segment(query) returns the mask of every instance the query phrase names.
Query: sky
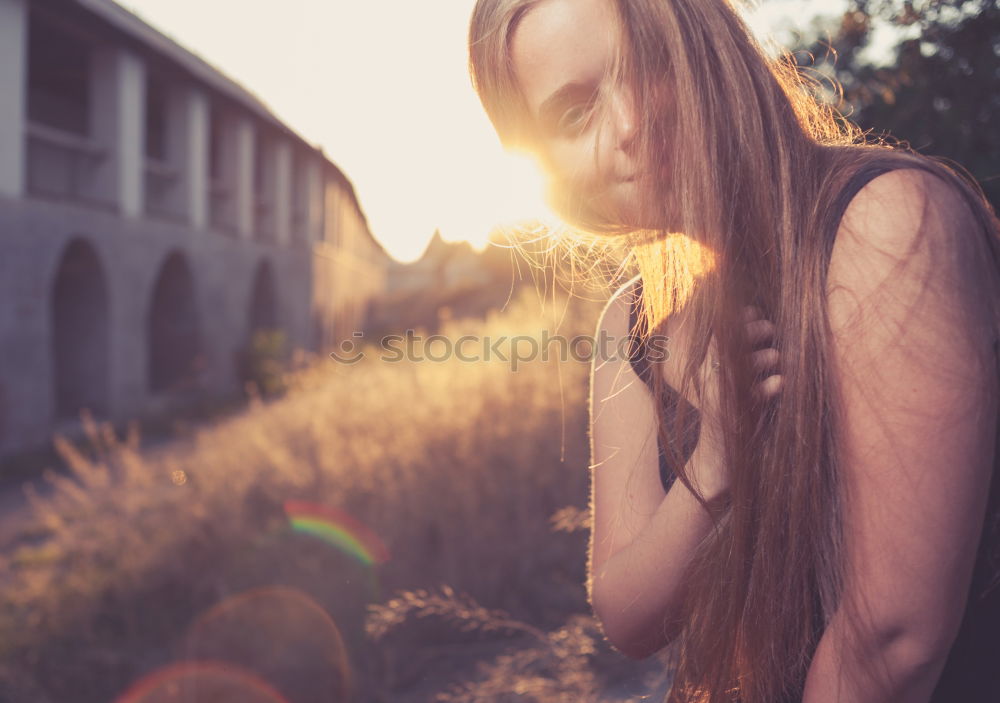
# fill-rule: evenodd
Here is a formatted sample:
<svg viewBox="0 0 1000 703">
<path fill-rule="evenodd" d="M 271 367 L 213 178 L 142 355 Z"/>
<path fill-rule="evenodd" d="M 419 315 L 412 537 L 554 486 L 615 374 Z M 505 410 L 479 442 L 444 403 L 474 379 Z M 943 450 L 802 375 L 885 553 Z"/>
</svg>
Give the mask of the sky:
<svg viewBox="0 0 1000 703">
<path fill-rule="evenodd" d="M 466 35 L 474 0 L 285 0 L 280 4 L 270 0 L 120 0 L 123 5 L 259 97 L 283 121 L 308 142 L 323 149 L 353 183 L 372 232 L 391 255 L 402 262 L 418 259 L 436 229 L 446 241 L 468 240 L 479 249 L 495 225 L 546 216 L 541 177 L 528 157 L 505 154 L 472 88 L 467 69 Z M 816 14 L 839 14 L 846 0 L 766 0 L 752 16 L 752 25 L 761 32 L 804 20 Z"/>
</svg>

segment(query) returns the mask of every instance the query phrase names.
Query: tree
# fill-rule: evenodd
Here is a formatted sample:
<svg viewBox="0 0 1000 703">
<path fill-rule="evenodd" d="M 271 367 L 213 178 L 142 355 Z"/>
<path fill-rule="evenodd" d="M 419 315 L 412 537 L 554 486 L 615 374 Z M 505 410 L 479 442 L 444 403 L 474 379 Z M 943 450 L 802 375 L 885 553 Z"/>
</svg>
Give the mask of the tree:
<svg viewBox="0 0 1000 703">
<path fill-rule="evenodd" d="M 844 105 L 840 108 L 861 128 L 905 142 L 922 153 L 949 158 L 967 168 L 983 187 L 994 208 L 1000 213 L 1000 4 L 993 0 L 851 0 L 847 10 L 831 33 L 830 41 L 813 40 L 806 50 L 795 53 L 800 64 L 809 64 L 811 53 L 818 62 L 811 67 L 833 77 L 842 85 Z M 900 35 L 888 63 L 879 66 L 871 62 L 864 51 L 871 43 L 874 30 L 879 23 L 888 23 Z"/>
</svg>

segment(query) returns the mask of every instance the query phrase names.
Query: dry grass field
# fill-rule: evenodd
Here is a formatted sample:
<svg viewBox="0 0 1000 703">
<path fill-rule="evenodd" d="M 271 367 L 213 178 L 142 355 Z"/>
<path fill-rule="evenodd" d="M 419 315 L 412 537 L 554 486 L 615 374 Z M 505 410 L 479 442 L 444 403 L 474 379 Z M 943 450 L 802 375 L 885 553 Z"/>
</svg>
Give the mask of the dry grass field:
<svg viewBox="0 0 1000 703">
<path fill-rule="evenodd" d="M 0 558 L 0 700 L 21 703 L 147 703 L 167 701 L 543 701 L 620 701 L 661 668 L 656 661 L 632 662 L 608 647 L 590 613 L 584 587 L 589 489 L 586 410 L 588 363 L 554 358 L 521 362 L 514 371 L 509 360 L 388 361 L 382 348 L 368 346 L 365 359 L 351 365 L 320 358 L 286 379 L 289 390 L 278 399 L 252 402 L 246 412 L 197 430 L 190 439 L 154 452 L 140 452 L 135 436 L 118 438 L 107 427 L 91 426 L 89 448 L 60 444 L 70 473 L 50 476 L 54 490 L 32 500 L 31 519 Z M 577 300 L 541 306 L 533 290 L 487 320 L 451 320 L 439 331 L 448 338 L 517 335 L 540 340 L 543 329 L 568 337 L 592 334 L 600 305 Z"/>
</svg>

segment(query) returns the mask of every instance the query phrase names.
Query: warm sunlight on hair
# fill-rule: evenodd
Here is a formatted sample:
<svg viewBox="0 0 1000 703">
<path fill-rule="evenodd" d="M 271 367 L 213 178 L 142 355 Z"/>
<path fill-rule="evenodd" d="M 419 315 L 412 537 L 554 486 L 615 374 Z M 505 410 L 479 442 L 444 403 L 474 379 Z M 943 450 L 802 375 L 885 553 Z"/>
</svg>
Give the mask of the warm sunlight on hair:
<svg viewBox="0 0 1000 703">
<path fill-rule="evenodd" d="M 647 320 L 648 330 L 656 327 L 668 313 L 684 307 L 694 292 L 697 281 L 714 270 L 717 264 L 714 252 L 693 238 L 680 233 L 673 233 L 663 237 L 636 244 L 635 249 L 636 256 L 651 265 L 658 265 L 661 269 L 654 272 L 643 284 L 667 303 L 662 310 L 655 311 L 650 308 L 646 309 L 647 314 L 653 314 L 656 318 Z"/>
</svg>

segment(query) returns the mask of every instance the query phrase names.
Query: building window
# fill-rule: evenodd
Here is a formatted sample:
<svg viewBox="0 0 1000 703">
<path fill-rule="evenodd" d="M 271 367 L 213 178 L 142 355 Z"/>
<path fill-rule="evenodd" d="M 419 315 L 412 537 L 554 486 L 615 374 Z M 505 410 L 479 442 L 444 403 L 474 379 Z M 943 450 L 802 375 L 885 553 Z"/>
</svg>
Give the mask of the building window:
<svg viewBox="0 0 1000 703">
<path fill-rule="evenodd" d="M 214 181 L 222 181 L 224 177 L 223 160 L 224 118 L 219 109 L 213 107 L 210 112 L 209 143 L 209 171 L 210 179 Z"/>
<path fill-rule="evenodd" d="M 276 147 L 273 138 L 258 126 L 256 133 L 253 162 L 254 166 L 254 197 L 255 209 L 254 216 L 256 237 L 259 241 L 268 242 L 274 242 L 276 237 L 275 208 L 274 197 L 275 193 Z"/>
<path fill-rule="evenodd" d="M 100 176 L 103 166 L 107 162 L 108 148 L 92 139 L 90 111 L 92 106 L 91 82 L 93 67 L 91 46 L 53 20 L 44 19 L 34 12 L 29 14 L 27 80 L 26 171 L 27 189 L 30 194 L 47 198 L 66 199 L 105 207 L 110 205 L 111 195 Z"/>
<path fill-rule="evenodd" d="M 157 76 L 150 74 L 147 78 L 145 116 L 145 155 L 147 159 L 163 162 L 168 162 L 167 131 L 168 97 L 166 84 Z"/>
<path fill-rule="evenodd" d="M 180 220 L 182 207 L 178 192 L 181 178 L 177 164 L 181 161 L 176 153 L 177 145 L 171 143 L 169 134 L 171 114 L 171 86 L 163 76 L 151 71 L 147 75 L 145 102 L 144 171 L 145 185 L 144 189 L 145 213 L 150 216 L 171 220 Z"/>
<path fill-rule="evenodd" d="M 231 234 L 236 233 L 236 213 L 235 178 L 233 162 L 235 147 L 232 126 L 226 114 L 221 107 L 213 105 L 210 109 L 209 126 L 209 216 L 210 224 L 214 229 Z"/>
<path fill-rule="evenodd" d="M 32 15 L 29 20 L 27 113 L 29 122 L 83 136 L 89 136 L 89 75 L 90 51 L 86 43 L 69 33 L 39 21 Z"/>
</svg>

